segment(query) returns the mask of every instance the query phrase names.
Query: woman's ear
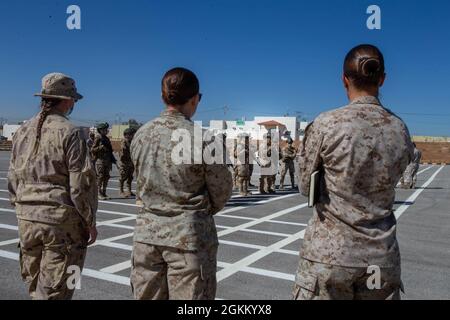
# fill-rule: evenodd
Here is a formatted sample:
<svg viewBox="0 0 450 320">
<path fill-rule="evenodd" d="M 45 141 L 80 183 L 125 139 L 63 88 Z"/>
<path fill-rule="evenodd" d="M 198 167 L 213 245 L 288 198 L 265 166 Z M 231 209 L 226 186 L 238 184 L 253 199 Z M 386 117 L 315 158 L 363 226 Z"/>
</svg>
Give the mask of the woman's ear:
<svg viewBox="0 0 450 320">
<path fill-rule="evenodd" d="M 342 77 L 343 84 L 346 90 L 348 90 L 350 86 L 350 81 L 344 74 Z"/>
<path fill-rule="evenodd" d="M 385 73 L 381 76 L 380 80 L 379 85 L 379 87 L 382 87 L 385 81 L 386 77 L 386 73 Z"/>
</svg>

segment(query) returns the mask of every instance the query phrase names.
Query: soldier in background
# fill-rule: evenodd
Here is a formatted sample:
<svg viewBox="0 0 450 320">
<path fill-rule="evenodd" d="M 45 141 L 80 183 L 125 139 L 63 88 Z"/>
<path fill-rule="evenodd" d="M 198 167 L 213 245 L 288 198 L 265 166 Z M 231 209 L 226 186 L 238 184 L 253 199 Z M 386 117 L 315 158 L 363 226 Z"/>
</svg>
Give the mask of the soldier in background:
<svg viewBox="0 0 450 320">
<path fill-rule="evenodd" d="M 166 108 L 159 117 L 149 122 L 138 130 L 131 144 L 131 155 L 135 166 L 137 182 L 137 194 L 143 205 L 138 214 L 135 228 L 132 260 L 131 281 L 134 298 L 139 299 L 211 300 L 215 298 L 217 283 L 216 279 L 218 238 L 213 216 L 223 208 L 231 196 L 232 190 L 232 178 L 227 166 L 221 159 L 218 163 L 208 164 L 204 161 L 194 161 L 194 154 L 202 155 L 205 145 L 194 140 L 195 125 L 191 120 L 201 99 L 198 80 L 194 73 L 184 68 L 176 68 L 167 72 L 162 79 L 162 96 Z M 180 153 L 172 153 L 179 146 L 190 148 L 189 152 L 183 152 L 183 156 L 189 154 L 189 158 L 179 159 Z M 183 137 L 183 143 L 173 137 Z"/>
<path fill-rule="evenodd" d="M 400 181 L 400 187 L 406 189 L 412 189 L 416 187 L 417 177 L 417 173 L 419 169 L 422 156 L 422 155 L 421 151 L 417 148 L 416 144 L 414 142 L 414 155 L 413 159 L 409 165 L 407 167 Z"/>
<path fill-rule="evenodd" d="M 284 189 L 284 182 L 287 171 L 289 171 L 291 182 L 292 189 L 295 189 L 295 167 L 294 162 L 297 155 L 297 151 L 293 144 L 293 139 L 289 137 L 288 145 L 281 149 L 281 170 L 280 185 L 279 189 L 282 190 Z"/>
<path fill-rule="evenodd" d="M 249 165 L 250 157 L 250 149 L 249 136 L 246 134 L 241 134 L 238 138 L 237 143 L 235 147 L 234 154 L 235 160 L 236 158 L 235 173 L 239 190 L 241 196 L 247 196 L 251 194 L 248 190 L 250 179 L 250 163 Z"/>
<path fill-rule="evenodd" d="M 120 164 L 121 162 L 120 171 L 120 190 L 121 196 L 126 197 L 136 196 L 132 191 L 132 185 L 134 170 L 134 166 L 131 158 L 130 149 L 131 142 L 135 134 L 136 130 L 132 128 L 127 128 L 124 132 L 124 140 L 122 141 L 120 155 Z M 124 184 L 126 180 L 128 190 L 125 194 L 124 189 Z"/>
<path fill-rule="evenodd" d="M 89 137 L 87 141 L 87 145 L 89 149 L 89 151 L 92 147 L 94 143 L 95 139 L 95 134 L 92 132 L 90 132 L 89 135 Z"/>
<path fill-rule="evenodd" d="M 92 151 L 92 146 L 94 145 L 95 137 L 95 133 L 91 132 L 89 134 L 89 138 L 87 140 L 87 144 L 89 152 L 89 155 L 93 164 L 94 169 L 95 168 L 95 164 L 94 157 L 92 154 L 91 149 Z"/>
<path fill-rule="evenodd" d="M 412 159 L 414 150 L 407 127 L 400 118 L 382 106 L 378 96 L 385 79 L 384 58 L 379 49 L 371 45 L 361 45 L 352 49 L 345 58 L 343 81 L 351 104 L 342 108 L 321 114 L 307 127 L 300 155 L 301 193 L 308 196 L 311 176 L 316 171 L 320 172 L 319 188 L 313 215 L 305 232 L 293 295 L 295 299 L 369 299 L 400 299 L 401 279 L 400 254 L 396 236 L 396 220 L 393 210 L 395 195 L 395 187 L 408 163 Z M 368 287 L 372 273 L 368 266 L 376 266 L 380 282 L 380 288 Z"/>
<path fill-rule="evenodd" d="M 112 169 L 112 165 L 117 162 L 114 156 L 111 142 L 109 138 L 107 137 L 109 125 L 108 123 L 102 123 L 97 126 L 98 135 L 96 135 L 91 151 L 93 155 L 96 166 L 98 182 L 98 192 L 100 200 L 108 200 L 109 198 L 106 193 L 107 188 L 110 177 L 110 173 Z"/>
<path fill-rule="evenodd" d="M 77 91 L 74 80 L 62 73 L 51 73 L 42 79 L 42 92 L 35 95 L 41 97 L 41 110 L 38 115 L 23 124 L 14 136 L 10 166 L 8 176 L 8 186 L 11 202 L 15 207 L 18 220 L 20 243 L 20 269 L 23 280 L 28 284 L 30 296 L 34 299 L 71 299 L 75 288 L 68 286 L 69 275 L 73 274 L 73 270 L 69 272 L 68 268 L 75 266 L 81 270 L 84 264 L 87 246 L 95 242 L 97 236 L 96 223 L 97 200 L 95 171 L 90 160 L 88 147 L 80 129 L 71 124 L 67 118 L 73 109 L 76 102 L 83 98 Z"/>
<path fill-rule="evenodd" d="M 264 153 L 262 158 L 258 154 L 256 159 L 258 163 L 261 168 L 261 173 L 259 183 L 260 181 L 259 188 L 259 192 L 262 194 L 274 194 L 275 190 L 274 185 L 275 183 L 273 174 L 268 174 L 269 169 L 272 167 L 272 139 L 270 134 L 265 134 L 263 142 L 267 143 L 259 149 Z"/>
</svg>

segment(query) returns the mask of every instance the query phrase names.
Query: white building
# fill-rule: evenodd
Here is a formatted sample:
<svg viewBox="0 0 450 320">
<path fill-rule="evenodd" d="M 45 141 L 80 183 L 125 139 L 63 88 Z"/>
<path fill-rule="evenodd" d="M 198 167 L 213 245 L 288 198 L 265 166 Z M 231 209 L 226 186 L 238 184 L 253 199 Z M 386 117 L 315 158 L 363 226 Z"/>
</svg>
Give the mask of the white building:
<svg viewBox="0 0 450 320">
<path fill-rule="evenodd" d="M 15 133 L 21 126 L 22 125 L 14 125 L 4 124 L 3 127 L 3 131 L 2 135 L 6 137 L 9 140 L 7 141 L 12 141 L 12 139 Z"/>
<path fill-rule="evenodd" d="M 306 122 L 299 122 L 296 117 L 255 117 L 255 119 L 251 121 L 241 120 L 232 121 L 220 120 L 211 120 L 209 129 L 214 131 L 226 133 L 229 139 L 234 139 L 241 133 L 246 133 L 250 135 L 251 139 L 258 140 L 263 139 L 263 136 L 270 131 L 279 133 L 280 137 L 288 133 L 295 140 L 302 140 L 304 134 L 304 130 L 308 123 Z"/>
</svg>

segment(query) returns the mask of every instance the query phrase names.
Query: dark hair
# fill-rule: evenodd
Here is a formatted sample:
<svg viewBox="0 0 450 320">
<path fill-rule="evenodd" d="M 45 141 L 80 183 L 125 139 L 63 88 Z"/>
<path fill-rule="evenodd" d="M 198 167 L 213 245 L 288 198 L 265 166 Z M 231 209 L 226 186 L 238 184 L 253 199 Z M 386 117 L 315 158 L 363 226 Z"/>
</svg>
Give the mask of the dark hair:
<svg viewBox="0 0 450 320">
<path fill-rule="evenodd" d="M 380 79 L 384 76 L 385 70 L 384 57 L 380 50 L 375 46 L 367 44 L 363 44 L 355 47 L 346 55 L 344 63 L 344 74 L 352 83 L 357 89 L 364 89 L 369 87 L 378 86 Z"/>
<path fill-rule="evenodd" d="M 36 135 L 35 150 L 37 151 L 39 147 L 41 137 L 41 133 L 43 125 L 47 117 L 55 106 L 57 106 L 61 101 L 61 99 L 49 98 L 42 98 L 41 103 L 41 110 L 39 114 L 39 118 L 38 122 Z"/>
<path fill-rule="evenodd" d="M 187 69 L 183 68 L 175 68 L 168 71 L 164 76 L 162 80 L 162 97 L 164 102 L 168 105 L 183 105 L 189 101 L 193 97 L 199 93 L 199 83 L 198 79 L 195 74 L 191 71 Z"/>
</svg>

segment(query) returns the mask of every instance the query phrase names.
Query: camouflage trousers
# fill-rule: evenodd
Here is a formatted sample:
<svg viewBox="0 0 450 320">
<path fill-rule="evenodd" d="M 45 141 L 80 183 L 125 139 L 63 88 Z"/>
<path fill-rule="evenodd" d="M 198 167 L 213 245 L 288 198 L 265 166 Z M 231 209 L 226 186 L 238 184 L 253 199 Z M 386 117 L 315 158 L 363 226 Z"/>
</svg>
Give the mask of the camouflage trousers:
<svg viewBox="0 0 450 320">
<path fill-rule="evenodd" d="M 249 176 L 245 176 L 243 177 L 238 177 L 238 184 L 240 195 L 245 196 L 249 195 L 249 191 L 248 190 L 250 181 L 250 177 Z"/>
<path fill-rule="evenodd" d="M 84 264 L 86 253 L 89 234 L 82 224 L 62 225 L 53 225 L 23 220 L 19 220 L 20 252 L 20 268 L 22 277 L 29 287 L 29 293 L 32 299 L 43 300 L 68 300 L 72 298 L 74 290 L 67 286 L 69 278 L 73 273 L 68 273 L 69 266 L 78 266 L 81 271 Z"/>
<path fill-rule="evenodd" d="M 314 262 L 301 258 L 296 276 L 295 284 L 292 297 L 296 300 L 400 300 L 400 290 L 404 291 L 401 279 L 401 271 L 400 266 L 393 268 L 380 268 L 380 283 L 381 285 L 379 289 L 369 289 L 368 281 L 372 274 L 368 272 L 368 268 L 354 268 L 335 266 Z"/>
<path fill-rule="evenodd" d="M 285 177 L 288 171 L 289 171 L 291 182 L 291 183 L 294 188 L 295 182 L 295 168 L 294 161 L 288 161 L 286 162 L 282 161 L 281 164 L 280 183 L 280 187 L 282 188 L 284 184 Z"/>
<path fill-rule="evenodd" d="M 274 193 L 275 188 L 275 184 L 276 176 L 274 175 L 261 175 L 260 178 L 260 182 L 259 189 L 260 193 L 264 194 L 265 193 Z"/>
<path fill-rule="evenodd" d="M 419 165 L 414 164 L 410 164 L 406 169 L 400 181 L 401 187 L 404 188 L 410 189 L 415 187 L 417 179 L 417 174 L 419 167 Z"/>
<path fill-rule="evenodd" d="M 112 169 L 112 163 L 109 161 L 100 160 L 100 159 L 96 161 L 96 163 L 97 181 L 98 185 L 99 194 L 105 194 L 109 179 L 110 179 L 110 172 Z"/>
<path fill-rule="evenodd" d="M 120 169 L 120 181 L 126 182 L 124 181 L 130 181 L 130 183 L 133 179 L 134 169 L 134 165 L 132 164 L 121 164 Z"/>
<path fill-rule="evenodd" d="M 130 280 L 134 298 L 138 300 L 211 300 L 215 299 L 216 290 L 217 284 L 216 280 L 217 258 L 217 246 L 212 246 L 211 248 L 199 251 L 189 251 L 173 248 L 151 245 L 143 243 L 135 242 L 133 247 L 131 276 Z"/>
<path fill-rule="evenodd" d="M 128 190 L 131 195 L 132 193 L 132 184 L 134 171 L 134 167 L 133 164 L 121 164 L 120 171 L 120 181 L 119 179 L 120 185 L 120 191 L 123 192 L 124 183 L 126 182 L 127 184 Z"/>
</svg>

